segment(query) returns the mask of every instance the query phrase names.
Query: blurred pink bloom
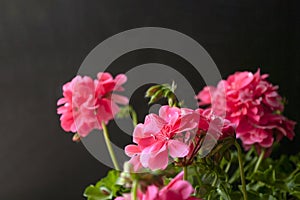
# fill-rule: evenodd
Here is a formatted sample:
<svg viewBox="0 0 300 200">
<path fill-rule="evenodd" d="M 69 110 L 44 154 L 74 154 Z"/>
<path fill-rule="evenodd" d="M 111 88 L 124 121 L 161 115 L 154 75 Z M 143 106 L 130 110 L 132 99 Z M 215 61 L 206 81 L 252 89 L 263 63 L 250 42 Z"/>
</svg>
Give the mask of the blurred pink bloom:
<svg viewBox="0 0 300 200">
<path fill-rule="evenodd" d="M 212 113 L 211 109 L 197 109 L 196 112 L 200 116 L 198 117 L 199 121 L 197 129 L 193 132 L 193 131 L 189 132 L 191 133 L 190 139 L 194 141 L 190 143 L 189 152 L 185 159 L 185 164 L 188 165 L 192 163 L 193 162 L 193 158 L 198 155 L 198 151 L 202 148 L 206 149 L 208 151 L 212 150 L 208 148 L 213 148 L 216 142 L 216 141 L 224 139 L 228 137 L 233 137 L 235 133 L 235 124 L 232 123 L 228 120 L 221 117 L 217 116 Z M 209 145 L 206 147 L 202 146 L 204 138 L 206 141 L 205 145 Z"/>
<path fill-rule="evenodd" d="M 285 136 L 293 140 L 295 122 L 289 120 L 281 115 L 284 109 L 282 98 L 277 91 L 279 86 L 274 86 L 265 79 L 269 76 L 267 74 L 261 75 L 259 69 L 255 74 L 248 72 L 237 72 L 229 77 L 225 80 L 220 81 L 217 87 L 209 86 L 205 87 L 197 96 L 199 100 L 199 105 L 210 105 L 211 109 L 214 114 L 223 114 L 219 111 L 225 108 L 227 119 L 236 124 L 236 136 L 242 140 L 243 144 L 246 149 L 253 145 L 259 148 L 270 148 L 275 140 L 280 141 L 284 135 Z M 222 92 L 225 98 L 218 98 Z"/>
<path fill-rule="evenodd" d="M 210 109 L 197 109 L 196 112 L 200 114 L 200 119 L 201 119 L 198 125 L 198 130 L 200 130 L 205 132 L 209 131 L 209 133 L 214 135 L 214 136 L 217 140 L 221 140 L 228 137 L 233 136 L 234 136 L 235 132 L 235 124 L 231 123 L 232 122 L 219 116 L 214 114 L 214 112 Z"/>
<path fill-rule="evenodd" d="M 76 132 L 82 137 L 86 136 L 94 129 L 102 129 L 101 122 L 103 121 L 107 124 L 115 115 L 119 109 L 116 103 L 123 104 L 129 103 L 127 98 L 116 94 L 112 94 L 113 91 L 121 91 L 124 89 L 120 86 L 126 82 L 126 76 L 121 74 L 114 79 L 109 73 L 99 73 L 97 81 L 86 76 L 82 77 L 78 75 L 63 86 L 63 98 L 59 99 L 57 103 L 58 106 L 57 113 L 62 115 L 60 118 L 62 127 L 65 131 Z"/>
<path fill-rule="evenodd" d="M 138 191 L 137 198 L 139 200 L 199 200 L 199 199 L 195 197 L 191 197 L 191 195 L 194 191 L 194 190 L 190 183 L 181 179 L 183 179 L 183 172 L 181 172 L 174 178 L 171 181 L 168 185 L 164 187 L 160 190 L 157 186 L 153 185 L 151 185 L 147 187 L 147 191 L 144 193 Z M 123 197 L 117 197 L 116 200 L 131 200 L 131 195 L 129 194 L 124 194 Z"/>
<path fill-rule="evenodd" d="M 133 135 L 133 142 L 138 145 L 128 145 L 125 149 L 126 154 L 131 157 L 130 163 L 132 163 L 137 169 L 136 165 L 152 169 L 150 170 L 163 169 L 167 167 L 169 159 L 169 155 L 173 158 L 178 158 L 186 156 L 189 150 L 189 146 L 178 138 L 181 134 L 196 128 L 198 123 L 198 116 L 192 109 L 182 109 L 174 107 L 162 106 L 159 111 L 159 115 L 153 114 L 146 116 L 144 124 L 138 124 L 135 129 Z"/>
<path fill-rule="evenodd" d="M 196 200 L 199 198 L 191 197 L 191 195 L 194 191 L 194 190 L 190 183 L 186 181 L 183 180 L 183 172 L 181 172 L 174 178 L 170 181 L 170 183 L 159 191 L 159 198 L 157 199 L 164 200 Z"/>
</svg>

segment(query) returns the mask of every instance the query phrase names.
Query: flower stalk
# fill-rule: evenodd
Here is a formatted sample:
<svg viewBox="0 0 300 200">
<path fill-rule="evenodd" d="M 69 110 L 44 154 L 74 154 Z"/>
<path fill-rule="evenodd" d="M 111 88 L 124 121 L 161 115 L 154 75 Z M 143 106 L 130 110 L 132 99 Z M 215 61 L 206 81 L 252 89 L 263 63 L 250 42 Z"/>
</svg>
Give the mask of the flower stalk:
<svg viewBox="0 0 300 200">
<path fill-rule="evenodd" d="M 138 180 L 134 179 L 136 180 L 133 180 L 131 191 L 132 200 L 137 200 L 137 194 L 138 184 Z"/>
<path fill-rule="evenodd" d="M 112 147 L 109 136 L 106 124 L 105 124 L 103 120 L 102 122 L 101 126 L 102 125 L 104 137 L 107 147 L 108 150 L 114 166 L 116 170 L 120 170 L 117 160 Z"/>
<path fill-rule="evenodd" d="M 184 173 L 183 178 L 183 180 L 187 181 L 188 173 L 187 166 L 183 166 Z"/>
<path fill-rule="evenodd" d="M 265 149 L 262 149 L 262 150 L 259 157 L 254 169 L 253 173 L 257 172 L 257 170 L 258 170 L 261 163 L 264 157 L 265 153 Z"/>
<path fill-rule="evenodd" d="M 249 199 L 247 197 L 246 185 L 244 171 L 242 156 L 242 151 L 240 146 L 238 142 L 235 140 L 234 144 L 238 152 L 238 159 L 240 172 L 242 187 L 242 191 L 244 199 L 245 200 Z"/>
<path fill-rule="evenodd" d="M 136 127 L 138 123 L 137 112 L 136 114 L 135 110 L 131 109 L 130 111 L 131 113 L 133 126 Z"/>
</svg>

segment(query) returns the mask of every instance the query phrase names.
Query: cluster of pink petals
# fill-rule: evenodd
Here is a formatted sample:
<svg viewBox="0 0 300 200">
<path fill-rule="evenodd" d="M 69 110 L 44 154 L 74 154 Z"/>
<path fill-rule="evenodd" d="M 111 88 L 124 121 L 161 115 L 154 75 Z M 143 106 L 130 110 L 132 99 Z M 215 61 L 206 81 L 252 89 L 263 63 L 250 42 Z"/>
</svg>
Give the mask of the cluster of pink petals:
<svg viewBox="0 0 300 200">
<path fill-rule="evenodd" d="M 121 91 L 123 90 L 122 86 L 127 80 L 126 76 L 122 74 L 117 75 L 115 79 L 108 73 L 98 73 L 96 81 L 86 76 L 77 76 L 63 86 L 63 98 L 59 99 L 57 103 L 58 106 L 57 113 L 61 115 L 60 119 L 62 128 L 68 132 L 78 133 L 82 137 L 86 136 L 94 129 L 102 129 L 101 122 L 108 123 L 115 115 L 118 112 L 119 108 L 116 103 L 123 104 L 127 104 L 128 100 L 126 97 L 111 93 L 114 91 Z"/>
<path fill-rule="evenodd" d="M 211 109 L 197 109 L 196 112 L 200 114 L 200 118 L 198 126 L 198 131 L 200 130 L 206 132 L 208 132 L 213 135 L 219 140 L 226 138 L 230 136 L 234 136 L 235 132 L 235 124 L 231 123 L 232 122 L 219 116 L 214 114 Z"/>
<path fill-rule="evenodd" d="M 133 165 L 135 171 L 139 170 L 141 167 L 148 168 L 152 170 L 164 169 L 168 166 L 169 156 L 173 158 L 180 158 L 186 156 L 189 152 L 189 146 L 181 137 L 187 132 L 197 128 L 199 117 L 197 113 L 190 109 L 165 106 L 162 106 L 159 111 L 159 115 L 154 114 L 150 114 L 146 116 L 144 124 L 138 124 L 135 129 L 133 135 L 133 142 L 138 145 L 130 145 L 126 146 L 125 151 L 128 156 L 132 157 L 129 162 Z"/>
<path fill-rule="evenodd" d="M 168 185 L 164 187 L 160 190 L 157 186 L 153 185 L 147 186 L 147 190 L 144 194 L 140 191 L 138 191 L 137 198 L 139 200 L 199 200 L 198 198 L 190 196 L 194 191 L 194 190 L 190 183 L 181 179 L 183 179 L 183 172 L 181 172 L 173 179 L 172 179 Z M 117 197 L 116 200 L 131 200 L 131 194 L 124 194 L 123 197 Z"/>
<path fill-rule="evenodd" d="M 246 71 L 244 72 L 237 72 L 227 78 L 229 79 L 220 81 L 217 87 L 209 86 L 205 87 L 197 96 L 199 100 L 199 105 L 211 105 L 210 109 L 216 114 L 221 114 L 222 110 L 225 111 L 227 119 L 236 124 L 236 136 L 241 139 L 245 147 L 248 148 L 253 145 L 259 147 L 268 148 L 272 146 L 274 140 L 280 141 L 284 135 L 285 136 L 293 140 L 295 122 L 289 120 L 280 114 L 283 112 L 284 107 L 281 96 L 277 93 L 278 87 L 273 85 L 265 79 L 269 76 L 265 74 L 261 75 L 259 69 L 255 74 Z"/>
<path fill-rule="evenodd" d="M 235 131 L 235 124 L 232 123 L 228 120 L 214 114 L 211 110 L 212 109 L 197 109 L 195 112 L 200 115 L 199 116 L 199 121 L 197 129 L 196 128 L 194 132 L 191 131 L 190 133 L 195 135 L 191 135 L 190 138 L 194 142 L 190 142 L 190 149 L 188 154 L 186 157 L 187 163 L 185 164 L 190 164 L 189 161 L 192 162 L 194 157 L 195 157 L 200 149 L 200 148 L 207 153 L 212 150 L 212 149 L 218 141 L 224 139 L 228 137 L 234 137 Z M 203 146 L 203 141 L 206 141 Z"/>
</svg>

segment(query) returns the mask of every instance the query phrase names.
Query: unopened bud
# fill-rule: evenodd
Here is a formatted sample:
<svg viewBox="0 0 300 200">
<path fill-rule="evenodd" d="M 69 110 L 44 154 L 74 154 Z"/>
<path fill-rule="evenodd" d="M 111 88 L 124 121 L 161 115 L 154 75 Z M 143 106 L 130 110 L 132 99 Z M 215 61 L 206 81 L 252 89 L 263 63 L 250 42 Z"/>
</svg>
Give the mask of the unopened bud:
<svg viewBox="0 0 300 200">
<path fill-rule="evenodd" d="M 156 92 L 154 95 L 152 95 L 148 104 L 154 103 L 163 97 L 163 95 L 161 91 L 159 90 L 157 91 Z"/>
<path fill-rule="evenodd" d="M 146 91 L 145 97 L 152 97 L 152 95 L 153 95 L 159 90 L 162 88 L 162 85 L 155 85 L 151 87 Z"/>
<path fill-rule="evenodd" d="M 80 135 L 77 133 L 75 133 L 72 139 L 73 142 L 80 142 L 81 140 Z"/>
</svg>

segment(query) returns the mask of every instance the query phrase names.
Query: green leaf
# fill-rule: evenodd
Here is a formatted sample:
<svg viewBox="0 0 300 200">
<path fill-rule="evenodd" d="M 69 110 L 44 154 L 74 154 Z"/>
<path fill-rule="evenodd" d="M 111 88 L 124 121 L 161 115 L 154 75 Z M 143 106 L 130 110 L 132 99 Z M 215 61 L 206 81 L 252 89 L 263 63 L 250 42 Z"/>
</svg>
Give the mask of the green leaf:
<svg viewBox="0 0 300 200">
<path fill-rule="evenodd" d="M 287 186 L 290 192 L 300 192 L 300 171 L 299 173 L 294 176 L 293 176 L 291 180 L 287 182 Z"/>
<path fill-rule="evenodd" d="M 119 171 L 113 170 L 112 170 L 108 172 L 107 176 L 98 181 L 95 186 L 93 185 L 88 186 L 85 190 L 84 195 L 84 196 L 88 198 L 88 200 L 99 200 L 112 199 L 112 197 L 116 197 L 121 188 L 121 186 L 116 184 L 117 181 L 119 177 Z"/>
<path fill-rule="evenodd" d="M 276 180 L 275 175 L 275 171 L 272 166 L 269 166 L 269 168 L 263 172 L 262 171 L 258 171 L 251 176 L 250 179 L 263 182 L 267 184 L 274 185 L 274 184 Z"/>
<path fill-rule="evenodd" d="M 84 192 L 84 196 L 88 198 L 88 200 L 105 200 L 110 199 L 112 198 L 112 194 L 111 191 L 110 191 L 106 188 L 99 187 L 101 188 L 99 188 L 92 185 L 91 185 L 87 187 Z"/>
</svg>

